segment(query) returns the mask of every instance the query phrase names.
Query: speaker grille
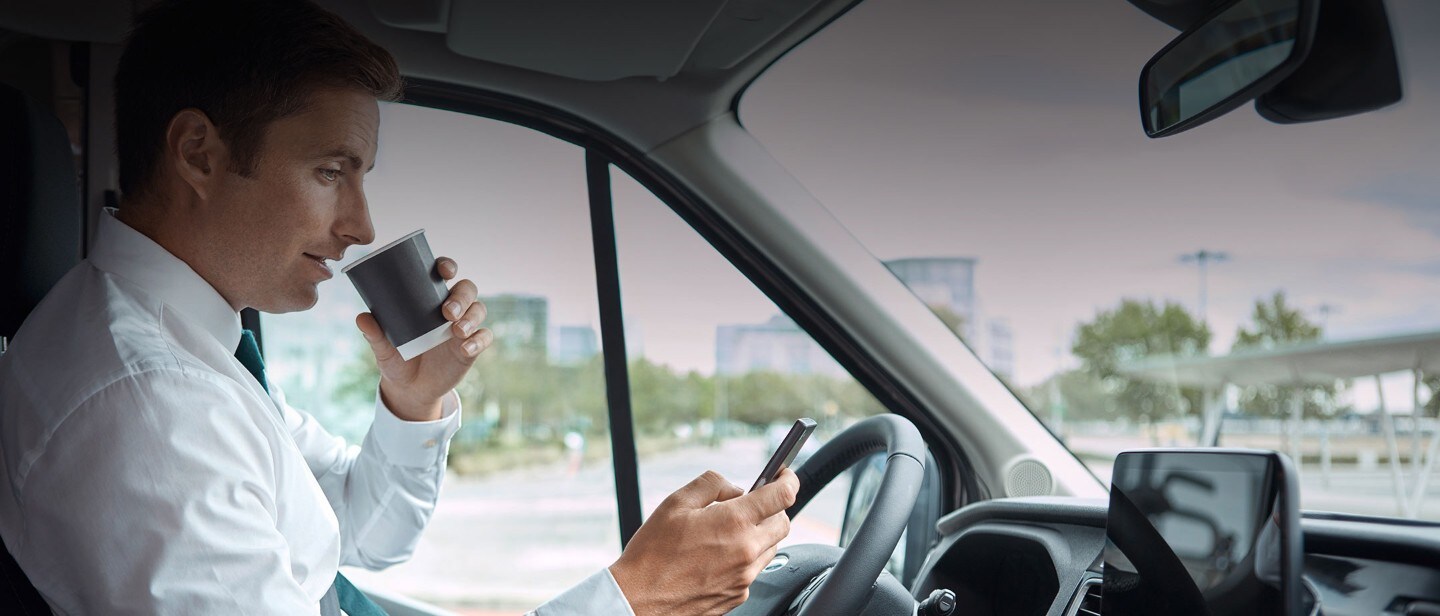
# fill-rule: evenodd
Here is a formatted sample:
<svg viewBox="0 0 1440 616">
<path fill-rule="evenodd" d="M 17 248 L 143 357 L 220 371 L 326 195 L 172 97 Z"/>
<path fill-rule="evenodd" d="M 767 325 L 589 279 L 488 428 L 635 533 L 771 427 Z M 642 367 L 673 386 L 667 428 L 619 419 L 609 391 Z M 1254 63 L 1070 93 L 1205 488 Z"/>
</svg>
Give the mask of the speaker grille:
<svg viewBox="0 0 1440 616">
<path fill-rule="evenodd" d="M 1051 495 L 1053 487 L 1053 479 L 1047 467 L 1042 463 L 1032 458 L 1021 458 L 1010 465 L 1005 476 L 1005 491 L 1007 496 L 1015 497 Z"/>
</svg>

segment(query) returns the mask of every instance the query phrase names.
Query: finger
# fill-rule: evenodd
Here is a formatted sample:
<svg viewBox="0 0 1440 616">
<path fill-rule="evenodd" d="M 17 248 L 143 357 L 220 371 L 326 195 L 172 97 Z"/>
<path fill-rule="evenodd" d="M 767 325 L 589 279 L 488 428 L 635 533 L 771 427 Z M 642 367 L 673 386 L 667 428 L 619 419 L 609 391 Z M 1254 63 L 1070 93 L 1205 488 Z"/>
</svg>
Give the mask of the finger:
<svg viewBox="0 0 1440 616">
<path fill-rule="evenodd" d="M 455 277 L 458 273 L 458 263 L 452 259 L 445 257 L 441 257 L 436 260 L 436 270 L 444 280 L 449 280 Z"/>
<path fill-rule="evenodd" d="M 474 301 L 466 311 L 463 317 L 453 322 L 451 327 L 455 337 L 463 339 L 468 338 L 478 331 L 487 314 L 487 309 L 484 303 L 480 301 Z"/>
<path fill-rule="evenodd" d="M 356 324 L 369 345 L 378 362 L 384 362 L 399 356 L 398 350 L 386 337 L 373 315 L 367 311 L 356 316 Z"/>
<path fill-rule="evenodd" d="M 764 545 L 775 546 L 789 535 L 791 527 L 791 521 L 786 513 L 782 512 L 765 519 L 757 525 L 761 540 Z"/>
<path fill-rule="evenodd" d="M 467 338 L 459 339 L 457 338 L 459 357 L 462 361 L 471 362 L 492 345 L 494 337 L 492 331 L 487 328 L 482 328 Z"/>
<path fill-rule="evenodd" d="M 778 551 L 778 546 L 772 546 L 766 550 L 754 561 L 748 566 L 745 572 L 746 579 L 752 582 L 774 558 Z"/>
<path fill-rule="evenodd" d="M 779 475 L 776 480 L 736 500 L 736 506 L 741 507 L 745 514 L 752 523 L 757 523 L 787 509 L 794 504 L 799 488 L 799 480 L 792 470 L 785 468 Z"/>
<path fill-rule="evenodd" d="M 464 279 L 455 284 L 452 288 L 443 306 L 443 312 L 447 319 L 453 321 L 461 318 L 465 311 L 476 299 L 478 291 L 472 280 Z"/>
<path fill-rule="evenodd" d="M 728 481 L 715 471 L 707 471 L 669 496 L 666 500 L 673 505 L 696 509 L 702 508 L 714 502 L 730 500 L 744 494 L 741 489 Z"/>
</svg>

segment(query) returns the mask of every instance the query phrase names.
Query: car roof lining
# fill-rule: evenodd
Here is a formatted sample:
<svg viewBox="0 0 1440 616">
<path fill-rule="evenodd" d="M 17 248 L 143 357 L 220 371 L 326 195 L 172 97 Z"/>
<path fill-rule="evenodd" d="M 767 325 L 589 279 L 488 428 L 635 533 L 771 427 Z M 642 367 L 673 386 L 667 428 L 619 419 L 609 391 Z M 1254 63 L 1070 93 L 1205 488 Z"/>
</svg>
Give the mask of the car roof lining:
<svg viewBox="0 0 1440 616">
<path fill-rule="evenodd" d="M 532 0 L 525 2 L 499 2 L 492 0 L 375 0 L 368 6 L 378 22 L 393 28 L 444 34 L 448 47 L 457 54 L 481 60 L 585 81 L 608 81 L 633 77 L 669 79 L 684 71 L 707 71 L 731 69 L 824 0 L 693 0 L 686 2 L 657 2 L 653 0 Z"/>
<path fill-rule="evenodd" d="M 593 0 L 369 0 L 318 0 L 395 55 L 405 75 L 503 94 L 557 108 L 606 127 L 644 152 L 734 109 L 740 93 L 775 60 L 851 7 L 856 0 L 699 0 L 679 4 L 657 0 L 605 0 L 603 10 L 615 12 L 605 28 L 589 27 L 554 12 L 567 13 L 567 7 L 596 4 Z M 0 6 L 0 27 L 47 39 L 115 44 L 123 41 L 136 3 L 128 0 L 51 0 L 41 3 L 7 3 Z M 625 20 L 646 11 L 655 13 L 644 19 Z M 504 24 L 526 24 L 507 33 Z M 696 7 L 654 11 L 671 5 Z M 683 36 L 671 31 L 683 27 Z"/>
<path fill-rule="evenodd" d="M 431 14 L 417 15 L 386 9 L 389 0 L 374 5 L 347 0 L 321 0 L 325 4 L 395 54 L 405 75 L 519 98 L 564 111 L 606 128 L 645 152 L 720 115 L 733 111 L 739 94 L 775 60 L 852 6 L 856 0 L 725 0 L 676 73 L 667 77 L 658 69 L 622 77 L 620 70 L 606 76 L 614 79 L 582 79 L 561 74 L 584 71 L 579 59 L 557 56 L 534 58 L 524 67 L 495 56 L 479 57 L 482 43 L 462 43 L 476 53 L 468 55 L 455 52 L 456 39 L 467 35 L 448 31 L 454 24 L 437 16 L 445 1 L 432 0 Z M 556 30 L 527 44 L 567 49 L 573 44 Z M 594 53 L 581 46 L 568 53 L 572 57 Z M 649 23 L 651 29 L 669 27 L 662 19 Z M 670 19 L 698 19 L 695 15 L 675 13 Z M 676 58 L 664 59 L 663 66 L 674 67 Z M 652 69 L 663 63 L 651 57 Z M 542 1 L 534 11 L 549 6 Z M 439 32 L 442 20 L 447 31 Z"/>
<path fill-rule="evenodd" d="M 108 2 L 97 2 L 93 0 L 47 0 L 43 2 L 14 2 L 0 3 L 0 28 L 35 37 L 68 41 L 83 41 L 114 44 L 122 42 L 128 30 L 133 12 L 132 3 L 126 0 L 116 0 Z"/>
<path fill-rule="evenodd" d="M 692 0 L 660 3 L 623 0 L 602 3 L 591 0 L 529 0 L 525 2 L 497 2 L 485 0 L 452 0 L 446 33 L 447 47 L 461 55 L 558 76 L 588 81 L 608 81 L 633 77 L 668 79 L 678 74 L 725 4 L 725 0 Z"/>
</svg>

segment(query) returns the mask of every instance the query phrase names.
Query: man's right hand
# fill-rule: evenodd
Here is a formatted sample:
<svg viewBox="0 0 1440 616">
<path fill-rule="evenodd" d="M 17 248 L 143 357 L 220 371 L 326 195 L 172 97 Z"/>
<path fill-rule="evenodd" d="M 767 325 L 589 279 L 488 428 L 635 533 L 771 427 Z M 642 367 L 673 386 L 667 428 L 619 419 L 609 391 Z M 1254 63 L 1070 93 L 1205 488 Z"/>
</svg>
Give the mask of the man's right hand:
<svg viewBox="0 0 1440 616">
<path fill-rule="evenodd" d="M 722 615 L 746 601 L 750 584 L 775 555 L 777 543 L 789 534 L 790 521 L 784 510 L 794 504 L 800 483 L 794 472 L 786 468 L 777 480 L 748 494 L 710 470 L 666 498 L 633 537 L 620 558 L 609 569 L 637 616 L 649 616 L 679 614 Z"/>
</svg>

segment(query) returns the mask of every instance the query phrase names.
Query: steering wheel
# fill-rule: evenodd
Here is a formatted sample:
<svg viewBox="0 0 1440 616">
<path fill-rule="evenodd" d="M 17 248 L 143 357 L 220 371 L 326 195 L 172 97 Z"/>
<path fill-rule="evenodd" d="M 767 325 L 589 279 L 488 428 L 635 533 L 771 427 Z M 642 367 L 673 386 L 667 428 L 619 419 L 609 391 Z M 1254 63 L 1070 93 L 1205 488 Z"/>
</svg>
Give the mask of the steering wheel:
<svg viewBox="0 0 1440 616">
<path fill-rule="evenodd" d="M 729 614 L 733 616 L 818 616 L 862 614 L 892 615 L 913 613 L 915 602 L 903 585 L 884 569 L 904 530 L 918 496 L 924 472 L 925 444 L 914 424 L 901 417 L 889 414 L 868 418 L 843 431 L 816 451 L 796 472 L 801 484 L 795 503 L 786 513 L 793 519 L 820 490 L 855 463 L 880 450 L 887 453 L 886 468 L 872 506 L 847 547 L 809 544 L 783 547 L 751 585 L 749 599 Z"/>
</svg>

